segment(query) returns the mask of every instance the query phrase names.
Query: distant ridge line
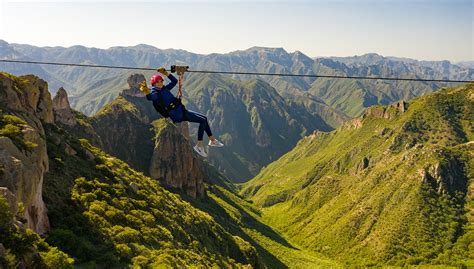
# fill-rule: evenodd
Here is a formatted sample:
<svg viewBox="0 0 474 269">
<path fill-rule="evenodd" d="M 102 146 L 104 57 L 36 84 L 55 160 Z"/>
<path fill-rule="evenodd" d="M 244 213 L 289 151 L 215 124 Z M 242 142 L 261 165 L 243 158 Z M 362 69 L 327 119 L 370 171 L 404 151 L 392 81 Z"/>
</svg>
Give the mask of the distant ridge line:
<svg viewBox="0 0 474 269">
<path fill-rule="evenodd" d="M 356 79 L 379 80 L 406 81 L 435 82 L 458 83 L 470 83 L 474 82 L 474 80 L 460 80 L 438 79 L 430 79 L 408 78 L 379 77 L 353 76 L 324 75 L 295 74 L 287 73 L 271 73 L 249 72 L 223 71 L 194 70 L 189 70 L 186 72 L 193 73 L 222 74 L 241 75 L 277 76 L 298 77 L 321 78 L 346 79 Z M 50 62 L 36 61 L 16 60 L 12 60 L 0 59 L 0 62 L 28 64 L 53 65 L 82 67 L 101 68 L 121 69 L 134 70 L 155 71 L 157 68 L 135 67 L 123 66 L 101 65 L 66 63 Z"/>
</svg>

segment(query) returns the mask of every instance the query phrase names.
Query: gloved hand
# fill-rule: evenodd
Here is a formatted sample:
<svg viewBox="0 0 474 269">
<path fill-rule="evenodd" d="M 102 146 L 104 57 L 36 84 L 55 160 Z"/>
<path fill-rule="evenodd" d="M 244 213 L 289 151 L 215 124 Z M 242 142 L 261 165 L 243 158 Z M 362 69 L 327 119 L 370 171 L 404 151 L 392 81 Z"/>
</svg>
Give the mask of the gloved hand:
<svg viewBox="0 0 474 269">
<path fill-rule="evenodd" d="M 161 67 L 157 69 L 157 73 L 158 72 L 166 76 L 168 76 L 168 73 L 164 67 Z"/>
<path fill-rule="evenodd" d="M 139 87 L 140 91 L 144 93 L 146 95 L 150 94 L 150 90 L 147 86 L 146 81 L 142 81 L 139 85 Z"/>
</svg>

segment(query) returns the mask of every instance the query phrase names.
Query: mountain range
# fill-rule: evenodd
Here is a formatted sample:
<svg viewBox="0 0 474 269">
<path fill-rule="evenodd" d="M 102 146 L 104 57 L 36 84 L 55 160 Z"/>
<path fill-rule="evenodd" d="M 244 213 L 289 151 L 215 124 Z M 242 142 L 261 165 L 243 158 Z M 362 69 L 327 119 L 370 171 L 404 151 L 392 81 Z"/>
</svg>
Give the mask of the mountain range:
<svg viewBox="0 0 474 269">
<path fill-rule="evenodd" d="M 83 46 L 63 47 L 40 47 L 18 44 L 11 44 L 0 40 L 0 59 L 17 59 L 71 63 L 147 67 L 169 66 L 173 64 L 187 64 L 194 70 L 279 73 L 318 75 L 377 76 L 440 79 L 473 80 L 474 68 L 453 64 L 448 61 L 430 62 L 368 54 L 362 56 L 323 58 L 313 59 L 298 51 L 290 53 L 281 48 L 254 47 L 246 50 L 220 54 L 201 55 L 181 50 L 170 49 L 164 50 L 143 44 L 131 47 L 114 47 L 107 49 L 88 48 Z M 359 116 L 367 106 L 377 104 L 385 104 L 402 99 L 408 99 L 437 89 L 444 85 L 432 83 L 404 82 L 336 80 L 293 77 L 277 77 L 262 76 L 258 78 L 267 82 L 285 98 L 304 93 L 309 93 L 314 97 L 350 116 Z M 71 101 L 74 108 L 88 115 L 93 114 L 119 94 L 130 72 L 122 70 L 56 66 L 49 65 L 35 66 L 2 63 L 2 70 L 18 75 L 31 73 L 39 75 L 49 82 L 53 93 L 60 87 L 68 88 L 72 96 Z M 233 75 L 229 78 L 244 80 L 255 79 L 255 76 L 243 75 Z M 191 91 L 193 85 L 184 85 Z M 144 73 L 147 77 L 149 72 Z"/>
<path fill-rule="evenodd" d="M 192 73 L 186 76 L 184 88 L 184 99 L 188 108 L 206 114 L 215 132 L 229 146 L 219 151 L 211 152 L 209 161 L 228 177 L 237 182 L 243 182 L 253 177 L 264 167 L 292 148 L 300 138 L 316 130 L 330 131 L 352 117 L 361 115 L 366 107 L 377 104 L 385 105 L 398 100 L 406 100 L 435 90 L 442 86 L 438 83 L 355 80 L 335 80 L 324 78 L 279 77 L 239 75 L 199 74 Z M 163 50 L 147 45 L 139 45 L 131 47 L 114 47 L 105 50 L 80 46 L 65 47 L 37 47 L 0 41 L 0 58 L 89 64 L 154 67 L 175 64 L 187 64 L 194 70 L 207 70 L 230 71 L 358 76 L 378 76 L 468 80 L 474 78 L 474 69 L 445 61 L 430 62 L 368 54 L 363 56 L 322 58 L 313 59 L 298 51 L 289 54 L 284 49 L 256 47 L 224 54 L 200 55 L 181 50 L 168 49 Z M 41 76 L 47 81 L 53 94 L 60 87 L 67 89 L 72 107 L 88 115 L 92 115 L 111 102 L 125 89 L 130 89 L 128 81 L 136 72 L 114 69 L 85 68 L 48 65 L 28 65 L 0 63 L 1 69 L 17 75 L 31 73 Z M 149 77 L 154 72 L 143 72 L 144 77 Z M 195 133 L 197 128 L 191 124 L 191 134 Z"/>
</svg>

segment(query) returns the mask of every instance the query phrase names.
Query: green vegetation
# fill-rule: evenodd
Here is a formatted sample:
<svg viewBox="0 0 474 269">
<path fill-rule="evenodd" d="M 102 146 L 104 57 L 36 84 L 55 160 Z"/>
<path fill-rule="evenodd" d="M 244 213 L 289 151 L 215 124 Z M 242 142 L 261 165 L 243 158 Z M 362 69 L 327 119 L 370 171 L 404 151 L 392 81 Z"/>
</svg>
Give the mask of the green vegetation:
<svg viewBox="0 0 474 269">
<path fill-rule="evenodd" d="M 0 136 L 9 137 L 17 147 L 23 150 L 30 151 L 37 147 L 37 144 L 25 139 L 24 136 L 23 130 L 28 127 L 27 123 L 22 119 L 14 115 L 4 114 L 3 110 L 0 109 Z"/>
<path fill-rule="evenodd" d="M 210 185 L 207 194 L 209 199 L 204 201 L 194 200 L 189 200 L 193 205 L 210 214 L 221 226 L 226 228 L 230 233 L 237 235 L 252 244 L 256 249 L 263 263 L 270 268 L 341 268 L 341 266 L 320 254 L 310 250 L 303 249 L 290 242 L 284 238 L 276 231 L 266 224 L 261 216 L 261 210 L 243 199 L 232 191 L 216 185 Z"/>
<path fill-rule="evenodd" d="M 256 177 L 244 185 L 241 193 L 261 208 L 264 221 L 304 248 L 336 257 L 348 265 L 385 265 L 440 264 L 470 267 L 473 263 L 472 254 L 472 214 L 473 206 L 472 197 L 473 171 L 472 154 L 474 146 L 470 141 L 474 140 L 473 124 L 474 120 L 474 85 L 470 84 L 460 88 L 445 90 L 416 99 L 408 104 L 408 110 L 402 113 L 393 107 L 375 107 L 362 119 L 355 120 L 330 133 L 319 133 L 302 139 L 294 149 L 266 168 Z M 378 117 L 376 109 L 383 112 Z"/>
<path fill-rule="evenodd" d="M 28 229 L 24 230 L 13 224 L 13 217 L 6 199 L 2 196 L 0 196 L 0 241 L 5 249 L 4 255 L 0 255 L 0 267 L 5 268 L 13 268 L 18 266 L 20 262 L 28 262 L 28 266 L 34 268 L 72 268 L 73 263 L 73 259 L 63 252 L 54 247 L 52 247 L 43 240 L 39 235 Z"/>
<path fill-rule="evenodd" d="M 85 140 L 78 141 L 54 125 L 47 126 L 48 152 L 51 161 L 50 170 L 46 175 L 44 182 L 44 195 L 52 228 L 47 238 L 48 242 L 73 255 L 79 265 L 90 267 L 121 267 L 127 265 L 153 268 L 158 265 L 183 267 L 198 266 L 227 268 L 228 267 L 240 267 L 248 263 L 256 265 L 258 261 L 255 251 L 249 243 L 228 233 L 207 214 L 194 208 L 188 203 L 181 200 L 178 196 L 163 189 L 157 182 L 131 169 L 126 163 L 105 154 L 98 149 L 93 147 Z M 78 155 L 68 156 L 64 150 L 66 142 L 76 151 Z"/>
<path fill-rule="evenodd" d="M 28 81 L 27 79 L 23 77 L 15 76 L 11 74 L 5 72 L 1 72 L 0 70 L 0 74 L 7 77 L 13 81 L 14 81 L 16 87 L 14 87 L 15 90 L 20 91 L 20 89 L 26 88 L 27 83 L 28 85 Z"/>
<path fill-rule="evenodd" d="M 104 107 L 94 116 L 99 117 L 102 115 L 110 114 L 113 110 L 119 108 L 122 110 L 129 112 L 133 114 L 137 114 L 138 112 L 137 108 L 131 103 L 127 101 L 124 97 L 119 97 L 115 99 L 113 105 L 108 105 Z"/>
</svg>

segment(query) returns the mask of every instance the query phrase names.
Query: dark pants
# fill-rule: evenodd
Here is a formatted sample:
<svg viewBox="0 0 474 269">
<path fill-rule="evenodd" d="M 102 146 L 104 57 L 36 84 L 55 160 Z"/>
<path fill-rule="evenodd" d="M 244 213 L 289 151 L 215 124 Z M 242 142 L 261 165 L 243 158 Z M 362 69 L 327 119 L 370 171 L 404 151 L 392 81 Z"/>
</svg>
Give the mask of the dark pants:
<svg viewBox="0 0 474 269">
<path fill-rule="evenodd" d="M 198 134 L 198 139 L 199 141 L 203 140 L 203 136 L 204 132 L 205 131 L 208 136 L 212 136 L 212 133 L 209 126 L 208 122 L 207 117 L 199 113 L 191 111 L 186 110 L 184 113 L 184 119 L 185 121 L 199 123 Z"/>
</svg>

